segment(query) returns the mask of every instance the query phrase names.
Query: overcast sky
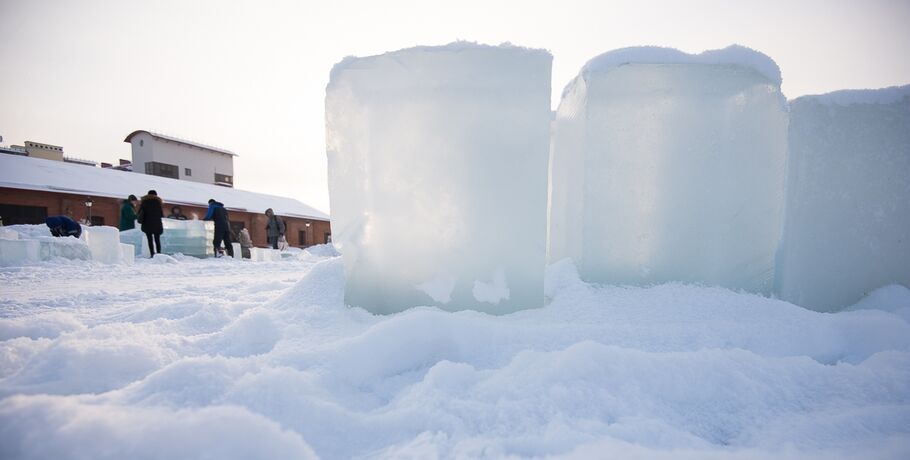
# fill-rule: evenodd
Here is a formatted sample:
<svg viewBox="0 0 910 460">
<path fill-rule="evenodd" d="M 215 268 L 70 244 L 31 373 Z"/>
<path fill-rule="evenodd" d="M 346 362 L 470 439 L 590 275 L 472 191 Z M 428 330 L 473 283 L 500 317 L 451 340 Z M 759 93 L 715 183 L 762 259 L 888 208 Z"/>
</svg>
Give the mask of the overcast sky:
<svg viewBox="0 0 910 460">
<path fill-rule="evenodd" d="M 875 88 L 910 83 L 910 1 L 551 1 L 320 1 L 92 1 L 0 0 L 0 130 L 5 146 L 31 140 L 64 146 L 65 154 L 108 163 L 131 156 L 123 137 L 135 129 L 152 130 L 229 149 L 241 155 L 235 162 L 236 187 L 293 197 L 328 211 L 324 138 L 324 94 L 331 66 L 347 55 L 365 56 L 412 46 L 444 44 L 459 39 L 491 44 L 506 42 L 549 50 L 553 55 L 553 108 L 563 87 L 587 60 L 600 53 L 625 46 L 656 45 L 697 52 L 738 43 L 771 55 L 782 69 L 784 93 L 790 98 L 848 88 Z"/>
</svg>

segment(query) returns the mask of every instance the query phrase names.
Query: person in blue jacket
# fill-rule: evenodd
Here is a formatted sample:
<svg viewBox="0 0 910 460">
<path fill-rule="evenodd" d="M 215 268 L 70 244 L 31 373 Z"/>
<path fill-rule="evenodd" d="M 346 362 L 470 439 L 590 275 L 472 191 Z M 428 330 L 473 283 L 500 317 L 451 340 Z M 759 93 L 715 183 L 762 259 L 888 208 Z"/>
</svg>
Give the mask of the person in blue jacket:
<svg viewBox="0 0 910 460">
<path fill-rule="evenodd" d="M 222 241 L 224 241 L 226 253 L 232 258 L 234 255 L 230 233 L 230 226 L 229 215 L 223 204 L 212 199 L 208 200 L 209 206 L 207 213 L 204 219 L 214 221 L 215 230 L 214 233 L 213 246 L 217 258 L 222 253 L 221 246 Z"/>
<path fill-rule="evenodd" d="M 53 236 L 58 237 L 63 237 L 72 236 L 78 239 L 81 235 L 82 231 L 81 225 L 77 222 L 69 217 L 64 215 L 60 215 L 56 216 L 51 216 L 46 219 L 46 224 L 49 228 Z"/>
</svg>

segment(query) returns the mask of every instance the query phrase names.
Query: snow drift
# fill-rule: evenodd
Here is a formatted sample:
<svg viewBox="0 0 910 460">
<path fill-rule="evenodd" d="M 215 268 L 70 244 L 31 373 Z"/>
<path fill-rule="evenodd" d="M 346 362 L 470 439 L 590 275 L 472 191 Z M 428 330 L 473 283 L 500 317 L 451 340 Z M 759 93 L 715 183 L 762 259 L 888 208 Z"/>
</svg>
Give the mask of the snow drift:
<svg viewBox="0 0 910 460">
<path fill-rule="evenodd" d="M 0 270 L 0 403 L 0 458 L 274 458 L 555 457 L 900 459 L 910 453 L 910 291 L 897 285 L 873 294 L 848 312 L 824 315 L 777 300 L 715 288 L 670 284 L 648 288 L 598 286 L 583 282 L 570 262 L 550 266 L 546 278 L 547 307 L 498 316 L 470 311 L 453 313 L 434 308 L 418 308 L 386 316 L 344 306 L 344 269 L 341 259 L 307 255 L 291 262 L 250 264 L 230 259 L 180 258 L 166 265 L 138 259 L 135 266 L 85 264 L 83 271 L 52 264 Z"/>
</svg>

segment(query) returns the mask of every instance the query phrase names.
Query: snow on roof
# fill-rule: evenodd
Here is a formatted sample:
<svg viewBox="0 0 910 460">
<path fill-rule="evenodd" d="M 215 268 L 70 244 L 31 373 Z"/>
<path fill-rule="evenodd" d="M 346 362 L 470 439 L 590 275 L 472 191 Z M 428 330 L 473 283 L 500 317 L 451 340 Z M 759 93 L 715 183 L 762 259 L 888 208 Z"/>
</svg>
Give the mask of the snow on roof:
<svg viewBox="0 0 910 460">
<path fill-rule="evenodd" d="M 890 104 L 902 101 L 904 99 L 910 97 L 910 85 L 905 85 L 876 89 L 855 89 L 841 90 L 819 95 L 810 95 L 804 96 L 794 99 L 791 103 L 798 101 L 812 101 L 831 106 L 831 105 L 846 106 L 857 104 Z"/>
<path fill-rule="evenodd" d="M 216 152 L 232 156 L 239 156 L 239 155 L 230 151 L 229 150 L 205 144 L 190 141 L 164 134 L 143 130 L 136 130 L 128 135 L 124 140 L 124 142 L 130 143 L 132 138 L 136 135 L 142 133 L 146 133 L 155 138 L 161 139 L 186 145 Z"/>
<path fill-rule="evenodd" d="M 235 189 L 226 187 L 124 171 L 92 167 L 36 158 L 0 154 L 0 187 L 91 195 L 125 199 L 130 194 L 141 196 L 153 188 L 166 203 L 201 206 L 205 207 L 210 198 L 223 202 L 227 209 L 260 213 L 271 207 L 278 215 L 325 220 L 330 220 L 328 215 L 295 199 Z"/>
<path fill-rule="evenodd" d="M 750 48 L 738 45 L 733 45 L 717 50 L 708 50 L 698 54 L 689 54 L 673 48 L 651 46 L 639 47 L 630 47 L 609 51 L 593 58 L 585 64 L 580 73 L 584 77 L 593 73 L 604 73 L 624 65 L 632 64 L 731 64 L 753 69 L 780 87 L 782 81 L 780 69 L 773 59 L 766 55 Z"/>
</svg>

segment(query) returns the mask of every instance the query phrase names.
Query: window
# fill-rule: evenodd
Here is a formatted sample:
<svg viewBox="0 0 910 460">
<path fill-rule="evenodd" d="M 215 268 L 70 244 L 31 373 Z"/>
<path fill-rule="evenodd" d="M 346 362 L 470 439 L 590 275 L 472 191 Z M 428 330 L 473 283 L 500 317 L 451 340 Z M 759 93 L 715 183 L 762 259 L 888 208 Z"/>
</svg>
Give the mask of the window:
<svg viewBox="0 0 910 460">
<path fill-rule="evenodd" d="M 179 179 L 178 172 L 178 166 L 156 162 L 147 162 L 145 165 L 145 173 L 151 175 Z"/>
<path fill-rule="evenodd" d="M 5 204 L 0 204 L 0 216 L 2 216 L 2 225 L 31 224 L 44 224 L 48 214 L 46 207 L 13 205 Z"/>
<path fill-rule="evenodd" d="M 188 176 L 192 176 L 192 173 L 190 168 L 185 168 L 185 172 L 184 175 L 190 177 Z"/>
<path fill-rule="evenodd" d="M 144 140 L 142 139 L 140 139 L 140 147 L 144 146 Z"/>
<path fill-rule="evenodd" d="M 215 184 L 219 185 L 223 185 L 231 187 L 233 186 L 232 177 L 233 176 L 216 173 L 214 175 L 214 180 Z"/>
</svg>

